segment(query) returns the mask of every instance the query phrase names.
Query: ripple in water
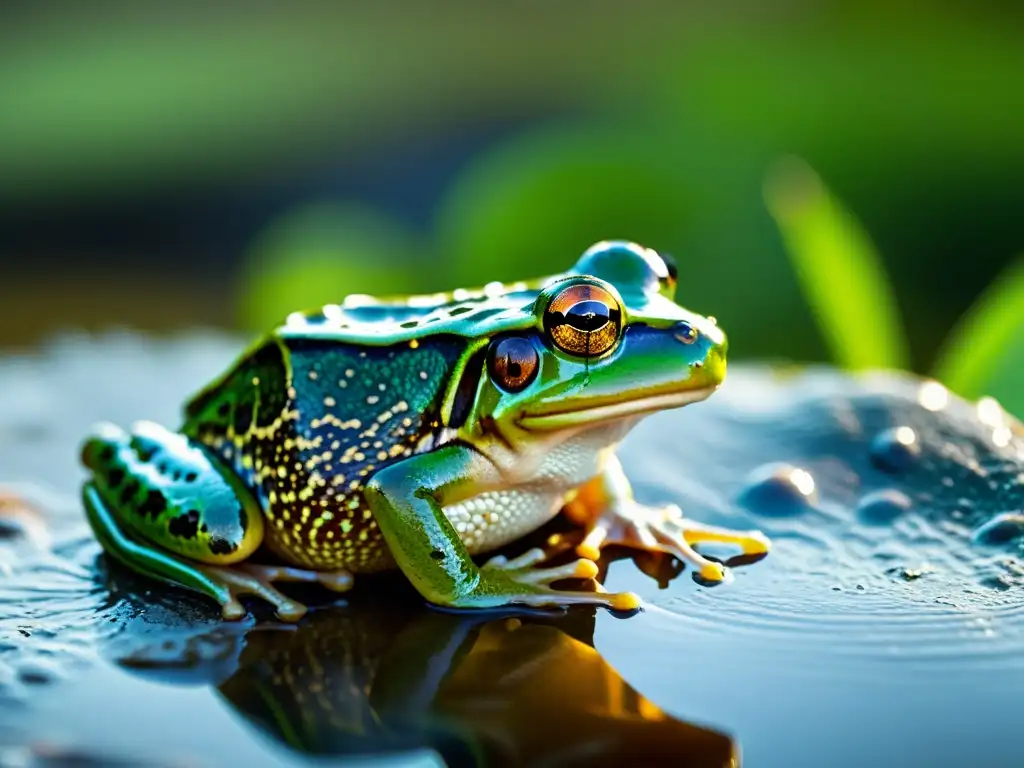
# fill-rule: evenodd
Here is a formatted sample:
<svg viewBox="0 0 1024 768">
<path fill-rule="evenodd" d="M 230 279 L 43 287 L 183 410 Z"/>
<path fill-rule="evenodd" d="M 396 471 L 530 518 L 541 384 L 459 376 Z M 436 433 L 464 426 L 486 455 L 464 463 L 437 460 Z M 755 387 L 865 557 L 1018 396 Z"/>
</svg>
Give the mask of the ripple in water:
<svg viewBox="0 0 1024 768">
<path fill-rule="evenodd" d="M 685 451 L 688 464 L 709 485 L 693 498 L 730 497 L 734 502 L 720 509 L 721 523 L 762 528 L 773 540 L 773 551 L 759 564 L 735 571 L 738 577 L 729 589 L 653 597 L 665 620 L 720 637 L 725 633 L 748 635 L 761 647 L 825 661 L 836 654 L 928 664 L 942 662 L 948 671 L 986 666 L 1024 668 L 1024 428 L 990 401 L 971 405 L 934 383 L 894 376 L 849 378 L 815 371 L 783 380 L 742 370 L 708 403 L 671 415 L 683 423 L 675 433 L 716 435 L 714 442 Z"/>
</svg>

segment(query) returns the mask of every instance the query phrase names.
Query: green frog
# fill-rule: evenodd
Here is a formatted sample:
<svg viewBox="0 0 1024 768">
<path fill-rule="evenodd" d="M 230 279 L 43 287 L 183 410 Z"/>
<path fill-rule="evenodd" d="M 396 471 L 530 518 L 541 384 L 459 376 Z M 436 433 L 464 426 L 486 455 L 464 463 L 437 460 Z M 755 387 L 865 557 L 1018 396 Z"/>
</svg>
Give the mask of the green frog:
<svg viewBox="0 0 1024 768">
<path fill-rule="evenodd" d="M 82 446 L 84 506 L 91 528 L 106 552 L 141 574 L 202 592 L 219 603 L 225 620 L 244 617 L 243 594 L 272 603 L 280 620 L 297 621 L 307 608 L 277 590 L 275 582 L 315 582 L 342 593 L 352 587 L 354 576 L 399 568 L 427 602 L 456 610 L 598 604 L 615 611 L 635 611 L 641 603 L 633 593 L 555 589 L 556 581 L 596 578 L 601 549 L 614 545 L 665 553 L 689 563 L 706 582 L 722 582 L 727 570 L 693 548 L 704 541 L 736 545 L 746 556 L 767 553 L 770 542 L 759 532 L 715 528 L 684 517 L 677 505 L 650 507 L 637 503 L 614 450 L 638 420 L 652 413 L 705 400 L 724 381 L 727 339 L 715 320 L 686 310 L 674 301 L 678 273 L 671 258 L 634 243 L 608 240 L 590 247 L 568 272 L 540 279 L 439 294 L 377 299 L 357 294 L 313 312 L 291 314 L 282 325 L 252 345 L 227 371 L 188 402 L 178 432 L 144 421 L 127 430 L 100 424 Z M 536 547 L 513 559 L 498 555 L 479 565 L 473 558 L 513 543 L 551 520 L 561 510 L 586 530 L 574 562 L 545 568 L 546 552 Z"/>
</svg>

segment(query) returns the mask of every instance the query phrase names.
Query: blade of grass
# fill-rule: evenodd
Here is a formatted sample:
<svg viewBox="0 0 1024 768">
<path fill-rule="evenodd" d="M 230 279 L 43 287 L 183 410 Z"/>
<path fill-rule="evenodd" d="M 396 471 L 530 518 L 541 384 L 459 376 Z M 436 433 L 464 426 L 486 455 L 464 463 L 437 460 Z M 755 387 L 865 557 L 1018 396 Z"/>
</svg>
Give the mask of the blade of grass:
<svg viewBox="0 0 1024 768">
<path fill-rule="evenodd" d="M 939 353 L 934 369 L 935 376 L 960 395 L 973 400 L 986 394 L 994 397 L 1009 411 L 1020 417 L 1024 415 L 1024 255 L 997 278 L 955 325 Z"/>
<path fill-rule="evenodd" d="M 908 364 L 906 338 L 896 301 L 880 258 L 868 236 L 854 216 L 829 192 L 816 173 L 804 161 L 793 158 L 782 163 L 769 175 L 765 188 L 766 203 L 781 232 L 787 253 L 809 304 L 837 364 L 847 369 L 906 368 Z"/>
</svg>

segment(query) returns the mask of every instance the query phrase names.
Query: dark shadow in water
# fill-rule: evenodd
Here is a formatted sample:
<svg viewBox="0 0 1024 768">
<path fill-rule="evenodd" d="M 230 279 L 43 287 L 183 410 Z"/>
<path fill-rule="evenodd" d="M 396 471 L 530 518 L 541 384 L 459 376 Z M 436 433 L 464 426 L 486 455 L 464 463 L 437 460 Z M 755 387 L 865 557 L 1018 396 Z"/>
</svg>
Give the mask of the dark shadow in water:
<svg viewBox="0 0 1024 768">
<path fill-rule="evenodd" d="M 445 614 L 380 595 L 311 612 L 298 626 L 261 625 L 248 631 L 192 638 L 189 645 L 208 649 L 191 656 L 211 661 L 177 667 L 143 660 L 146 654 L 120 659 L 122 666 L 149 677 L 195 683 L 204 668 L 221 695 L 248 723 L 299 753 L 312 756 L 386 754 L 424 748 L 436 750 L 450 766 L 505 765 L 596 766 L 641 763 L 715 768 L 737 764 L 737 749 L 728 736 L 675 719 L 630 687 L 592 648 L 595 612 L 587 609 L 556 616 L 523 615 L 515 618 Z M 234 664 L 224 665 L 224 645 L 233 646 Z"/>
</svg>

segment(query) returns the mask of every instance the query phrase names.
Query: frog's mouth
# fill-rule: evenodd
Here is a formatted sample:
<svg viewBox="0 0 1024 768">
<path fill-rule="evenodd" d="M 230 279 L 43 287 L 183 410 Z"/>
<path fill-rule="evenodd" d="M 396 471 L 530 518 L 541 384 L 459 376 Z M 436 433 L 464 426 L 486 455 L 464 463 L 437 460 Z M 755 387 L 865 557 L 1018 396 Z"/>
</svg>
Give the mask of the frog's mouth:
<svg viewBox="0 0 1024 768">
<path fill-rule="evenodd" d="M 577 403 L 575 407 L 538 413 L 524 413 L 519 420 L 519 425 L 525 429 L 535 431 L 551 431 L 583 425 L 606 422 L 620 419 L 645 415 L 659 411 L 680 407 L 706 399 L 718 388 L 718 384 L 687 390 L 656 393 L 643 397 L 620 400 L 608 399 L 607 403 L 599 400 L 584 400 Z"/>
</svg>

